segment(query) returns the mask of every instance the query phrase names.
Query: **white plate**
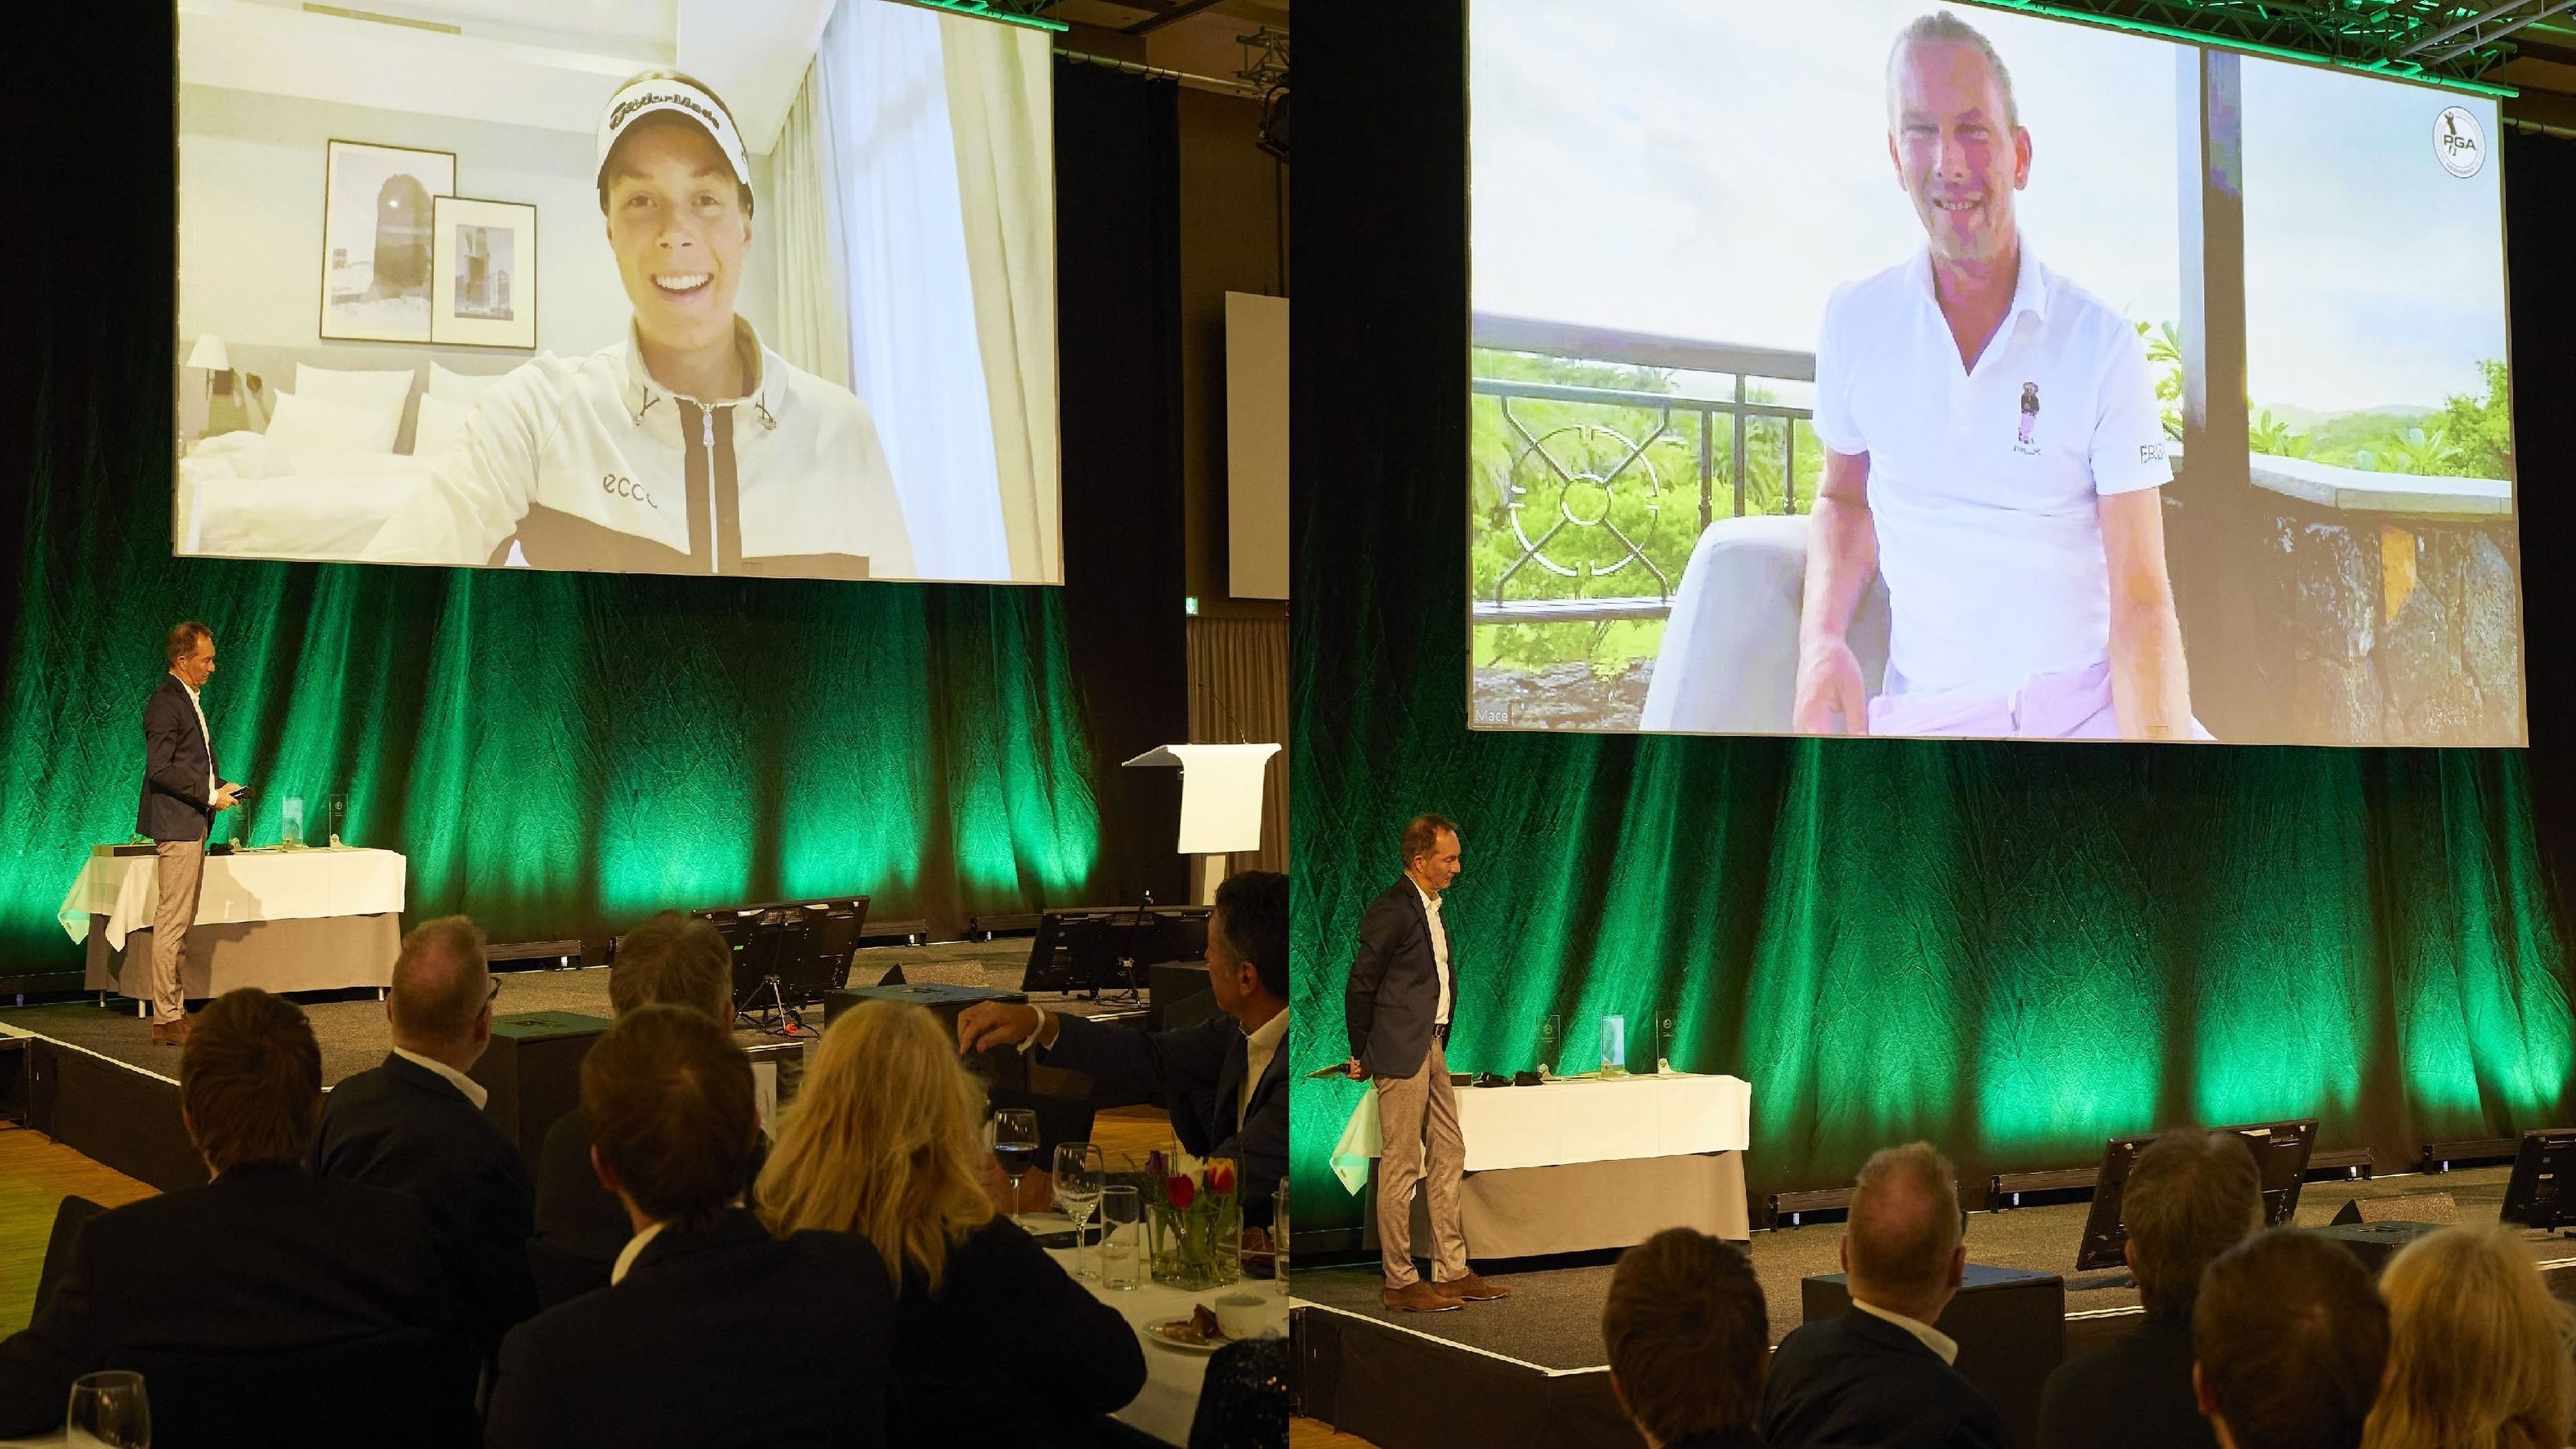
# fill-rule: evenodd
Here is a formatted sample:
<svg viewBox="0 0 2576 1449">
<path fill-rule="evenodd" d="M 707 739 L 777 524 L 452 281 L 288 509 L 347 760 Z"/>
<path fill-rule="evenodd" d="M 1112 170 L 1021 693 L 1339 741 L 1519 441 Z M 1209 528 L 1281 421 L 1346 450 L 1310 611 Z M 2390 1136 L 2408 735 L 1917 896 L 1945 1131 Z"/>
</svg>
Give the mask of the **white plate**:
<svg viewBox="0 0 2576 1449">
<path fill-rule="evenodd" d="M 1201 1354 L 1211 1354 L 1218 1348 L 1231 1341 L 1221 1335 L 1213 1339 L 1202 1341 L 1190 1330 L 1190 1320 L 1185 1317 L 1146 1325 L 1143 1331 L 1149 1339 L 1182 1351 Z"/>
</svg>

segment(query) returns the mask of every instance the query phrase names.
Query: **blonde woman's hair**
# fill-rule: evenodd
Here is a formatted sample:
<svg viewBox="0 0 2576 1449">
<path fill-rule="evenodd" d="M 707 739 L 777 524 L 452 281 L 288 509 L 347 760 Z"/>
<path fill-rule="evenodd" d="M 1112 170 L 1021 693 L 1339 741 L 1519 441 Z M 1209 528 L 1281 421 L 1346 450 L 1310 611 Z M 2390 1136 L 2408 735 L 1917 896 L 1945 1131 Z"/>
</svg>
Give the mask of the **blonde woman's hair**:
<svg viewBox="0 0 2576 1449">
<path fill-rule="evenodd" d="M 890 1277 L 900 1286 L 908 1269 L 919 1273 L 932 1293 L 939 1289 L 948 1251 L 991 1219 L 994 1211 L 982 1185 L 984 1086 L 965 1070 L 951 1038 L 928 1009 L 904 1002 L 868 1001 L 851 1008 L 830 1024 L 781 1123 L 777 1143 L 755 1185 L 759 1216 L 777 1236 L 808 1229 L 853 1232 L 867 1237 L 882 1254 Z"/>
<path fill-rule="evenodd" d="M 2452 1227 L 2411 1243 L 2389 1262 L 2380 1284 L 2391 1314 L 2391 1343 L 2383 1384 L 2364 1430 L 2363 1449 L 2563 1449 L 2576 1413 L 2576 1367 L 2570 1360 L 2571 1312 L 2548 1292 L 2535 1265 L 2509 1230 Z"/>
</svg>

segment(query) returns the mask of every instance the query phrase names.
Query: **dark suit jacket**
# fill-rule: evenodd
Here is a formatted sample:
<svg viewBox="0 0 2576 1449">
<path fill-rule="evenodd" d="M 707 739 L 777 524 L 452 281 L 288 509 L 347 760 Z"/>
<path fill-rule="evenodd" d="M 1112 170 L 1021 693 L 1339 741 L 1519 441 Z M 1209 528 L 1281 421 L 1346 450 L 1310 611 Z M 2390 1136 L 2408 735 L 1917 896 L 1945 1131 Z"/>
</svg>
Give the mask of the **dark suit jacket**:
<svg viewBox="0 0 2576 1449">
<path fill-rule="evenodd" d="M 536 1270 L 538 1306 L 548 1308 L 607 1285 L 614 1261 L 634 1233 L 621 1200 L 600 1183 L 590 1159 L 591 1140 L 578 1109 L 564 1113 L 552 1124 L 542 1145 L 535 1184 L 534 1237 L 527 1251 Z M 755 1141 L 747 1192 L 766 1160 L 766 1136 Z"/>
<path fill-rule="evenodd" d="M 454 1282 L 475 1348 L 486 1357 L 496 1351 L 503 1333 L 538 1310 L 526 1246 L 532 1233 L 533 1185 L 515 1144 L 453 1084 L 427 1068 L 389 1053 L 382 1064 L 344 1079 L 328 1093 L 310 1164 L 315 1176 L 404 1192 L 419 1200 L 429 1216 L 440 1254 Z"/>
<path fill-rule="evenodd" d="M 1409 1077 L 1419 1069 L 1428 1049 L 1443 1004 L 1428 918 L 1419 889 L 1408 876 L 1381 893 L 1364 912 L 1345 996 L 1346 1023 L 1352 1054 L 1369 1076 Z M 1459 949 L 1455 926 L 1444 918 L 1451 967 L 1447 1006 L 1454 1017 Z"/>
<path fill-rule="evenodd" d="M 144 708 L 143 727 L 147 764 L 138 811 L 137 832 L 161 842 L 203 841 L 208 836 L 214 812 L 206 783 L 214 762 L 212 742 L 199 725 L 198 714 L 181 680 L 166 671 Z"/>
<path fill-rule="evenodd" d="M 892 1444 L 923 1449 L 1038 1449 L 1090 1443 L 1092 1422 L 1132 1401 L 1146 1380 L 1140 1336 L 1121 1316 L 1062 1270 L 1020 1227 L 998 1216 L 951 1250 L 938 1294 L 928 1293 L 918 1272 L 908 1272 L 897 1307 L 889 1422 Z"/>
<path fill-rule="evenodd" d="M 846 1446 L 869 1449 L 882 1445 L 893 1295 L 881 1258 L 866 1239 L 846 1234 L 807 1232 L 776 1240 L 748 1210 L 734 1209 L 708 1232 L 661 1231 L 642 1251 L 623 1281 L 549 1310 L 510 1330 L 490 1398 L 485 1441 L 489 1449 L 592 1445 L 637 1449 L 725 1449 L 729 1446 Z"/>
<path fill-rule="evenodd" d="M 2185 1314 L 2151 1314 L 2129 1333 L 2103 1347 L 2065 1362 L 2048 1378 L 2040 1407 L 2039 1449 L 2077 1449 L 2083 1445 L 2105 1449 L 2214 1449 L 2216 1440 L 2207 1420 L 2198 1411 L 2192 1380 L 2194 1356 L 2190 1321 Z"/>
<path fill-rule="evenodd" d="M 428 1220 L 417 1203 L 401 1195 L 345 1183 L 316 1181 L 298 1166 L 239 1166 L 206 1183 L 116 1208 L 90 1220 L 75 1243 L 71 1263 L 37 1321 L 0 1344 L 0 1439 L 42 1433 L 62 1423 L 72 1380 L 105 1367 L 111 1353 L 140 1349 L 232 1353 L 311 1347 L 408 1327 L 452 1334 L 455 1316 L 437 1263 Z"/>
<path fill-rule="evenodd" d="M 2006 1441 L 1999 1417 L 1981 1392 L 1902 1327 L 1853 1307 L 1839 1317 L 1807 1323 L 1791 1333 L 1775 1352 L 1764 1391 L 1761 1433 L 1772 1449 L 1858 1445 L 1889 1449 L 2003 1449 Z"/>
<path fill-rule="evenodd" d="M 1239 1131 L 1234 1113 L 1248 1062 L 1247 1038 L 1233 1018 L 1221 1013 L 1194 1027 L 1150 1033 L 1061 1014 L 1056 1043 L 1045 1051 L 1048 1064 L 1088 1073 L 1103 1092 L 1125 1101 L 1141 1095 L 1163 1102 L 1183 1149 L 1202 1157 L 1231 1157 L 1237 1161 L 1239 1191 L 1247 1224 L 1268 1224 L 1275 1188 L 1286 1171 L 1289 1139 L 1287 1070 L 1290 1053 L 1285 1037 L 1256 1083 Z"/>
</svg>

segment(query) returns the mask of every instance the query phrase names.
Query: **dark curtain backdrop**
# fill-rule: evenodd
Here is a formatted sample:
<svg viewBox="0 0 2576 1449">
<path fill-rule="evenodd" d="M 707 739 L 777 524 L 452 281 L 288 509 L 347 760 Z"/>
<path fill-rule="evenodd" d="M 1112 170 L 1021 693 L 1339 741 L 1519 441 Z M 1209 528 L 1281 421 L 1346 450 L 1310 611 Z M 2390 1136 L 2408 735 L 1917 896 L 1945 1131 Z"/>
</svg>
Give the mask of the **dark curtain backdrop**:
<svg viewBox="0 0 2576 1449">
<path fill-rule="evenodd" d="M 16 81 L 50 222 L 18 243 L 28 282 L 9 328 L 0 553 L 16 584 L 0 614 L 0 986 L 77 962 L 54 914 L 89 845 L 131 833 L 141 772 L 140 714 L 169 624 L 194 615 L 214 627 L 220 663 L 205 702 L 227 773 L 262 785 L 254 808 L 220 818 L 219 835 L 276 840 L 284 800 L 301 796 L 316 841 L 332 794 L 346 794 L 349 839 L 409 855 L 411 915 L 469 910 L 502 940 L 621 928 L 658 908 L 868 891 L 878 918 L 921 916 L 952 931 L 972 912 L 1186 891 L 1168 836 L 1176 803 L 1168 771 L 1119 771 L 1117 762 L 1187 729 L 1178 471 L 1174 94 L 1170 86 L 1069 65 L 1058 76 L 1066 584 L 1062 589 L 738 581 L 173 560 L 170 553 L 173 220 L 171 6 L 154 0 L 102 6 L 79 65 L 31 68 Z"/>
<path fill-rule="evenodd" d="M 1633 1066 L 1653 1065 L 1643 1027 L 1661 1006 L 1680 1010 L 1676 1066 L 1743 1075 L 1755 1089 L 1748 1176 L 1755 1193 L 1844 1182 L 1872 1149 L 1921 1136 L 1951 1153 L 1974 1200 L 1989 1171 L 2091 1162 L 2106 1138 L 2188 1119 L 2217 1123 L 2316 1115 L 2328 1145 L 2369 1144 L 2388 1161 L 2430 1138 L 2481 1136 L 2571 1120 L 2568 976 L 2549 845 L 2534 803 L 2567 801 L 2566 584 L 2538 577 L 2529 591 L 2534 751 L 2524 753 L 1618 738 L 1472 733 L 1464 728 L 1467 261 L 1462 11 L 1448 3 L 1320 10 L 1302 21 L 1294 388 L 1298 519 L 1294 659 L 1295 1061 L 1302 1074 L 1345 1054 L 1341 997 L 1360 910 L 1399 873 L 1394 839 L 1409 814 L 1436 809 L 1464 823 L 1465 875 L 1451 898 L 1462 995 L 1452 1068 L 1508 1071 L 1533 1064 L 1544 1017 L 1564 1014 L 1570 1060 L 1592 1059 L 1599 1016 L 1627 1015 Z M 2570 533 L 2569 272 L 2563 261 L 2576 146 L 2508 137 L 2527 558 L 2548 561 Z M 1298 1080 L 1293 1111 L 1300 1230 L 1354 1227 L 1360 1208 L 1325 1172 L 1331 1147 L 1362 1087 Z M 1498 196 L 1522 225 L 1604 225 Z"/>
</svg>

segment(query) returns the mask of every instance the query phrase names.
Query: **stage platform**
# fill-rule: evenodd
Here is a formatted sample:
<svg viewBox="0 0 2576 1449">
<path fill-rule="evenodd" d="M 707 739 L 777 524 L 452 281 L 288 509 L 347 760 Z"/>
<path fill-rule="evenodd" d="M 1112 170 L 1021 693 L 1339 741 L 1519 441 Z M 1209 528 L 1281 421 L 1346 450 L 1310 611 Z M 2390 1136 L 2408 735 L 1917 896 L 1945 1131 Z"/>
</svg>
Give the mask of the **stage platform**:
<svg viewBox="0 0 2576 1449">
<path fill-rule="evenodd" d="M 1511 1298 L 1432 1316 L 1392 1313 L 1379 1306 L 1381 1279 L 1375 1264 L 1300 1270 L 1295 1276 L 1302 1412 L 1387 1449 L 1424 1449 L 1454 1443 L 1631 1449 L 1636 1439 L 1609 1395 L 1599 1317 L 1616 1255 L 1476 1265 L 1514 1290 Z M 2083 1353 L 2127 1331 L 2141 1311 L 2133 1282 L 2122 1272 L 2076 1273 L 2073 1262 L 2089 1204 L 2078 1202 L 1972 1214 L 1966 1240 L 1971 1263 L 2063 1276 L 2065 1285 L 2064 1355 Z M 2393 1199 L 2447 1193 L 2459 1223 L 2495 1223 L 2510 1169 L 2500 1166 L 2306 1184 L 2294 1221 L 2322 1227 L 2348 1199 Z M 1839 1272 L 1839 1223 L 1754 1233 L 1748 1252 L 1767 1301 L 1774 1345 L 1801 1323 L 1801 1284 L 1808 1276 Z M 2576 1240 L 2533 1232 L 2526 1246 L 2560 1297 L 2576 1300 Z"/>
</svg>

